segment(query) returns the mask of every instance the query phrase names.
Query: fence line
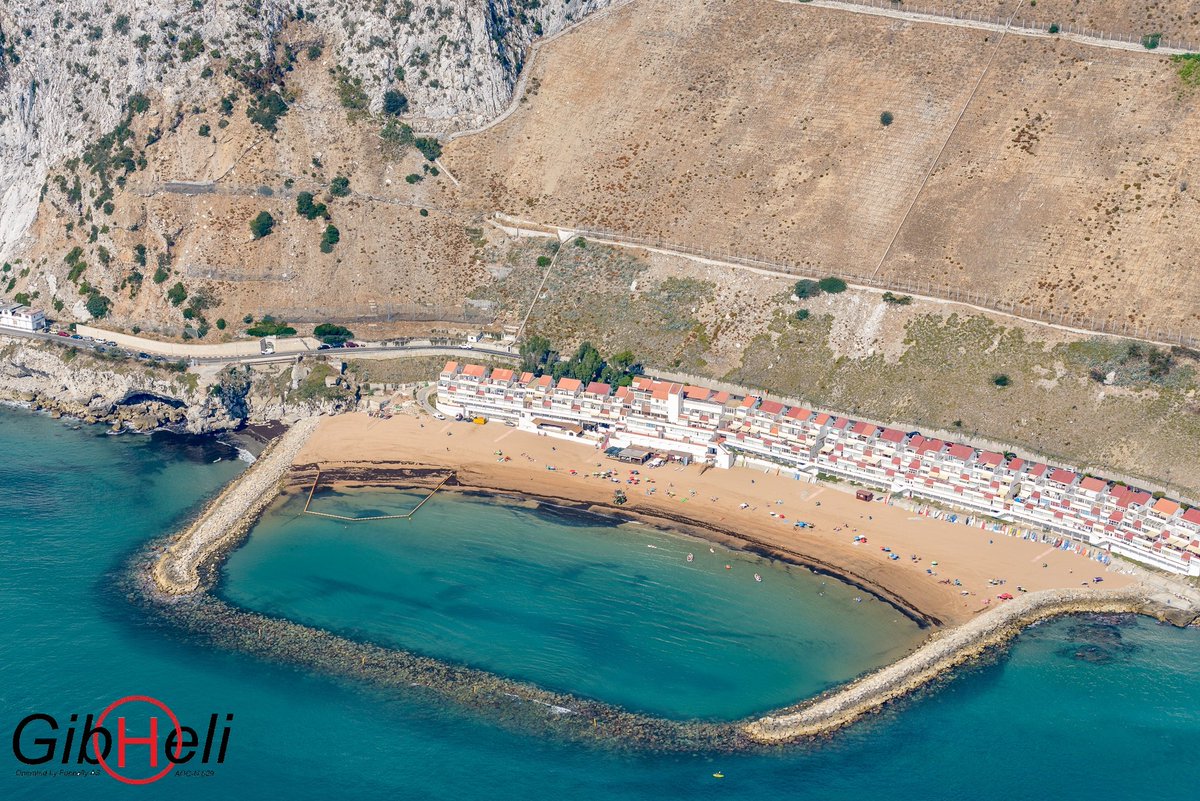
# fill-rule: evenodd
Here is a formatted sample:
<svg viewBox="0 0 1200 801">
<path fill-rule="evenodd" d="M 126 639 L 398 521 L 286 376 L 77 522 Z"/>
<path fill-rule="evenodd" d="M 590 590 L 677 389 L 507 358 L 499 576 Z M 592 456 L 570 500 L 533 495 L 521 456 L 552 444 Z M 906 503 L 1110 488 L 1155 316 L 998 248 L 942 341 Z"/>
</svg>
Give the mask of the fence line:
<svg viewBox="0 0 1200 801">
<path fill-rule="evenodd" d="M 1104 42 L 1143 45 L 1151 36 L 1157 36 L 1153 49 L 1173 50 L 1197 52 L 1196 44 L 1183 41 L 1178 37 L 1169 37 L 1153 31 L 1137 34 L 1089 29 L 1078 24 L 1024 19 L 1010 19 L 1003 16 L 961 10 L 953 7 L 927 5 L 916 5 L 895 0 L 836 0 L 836 4 L 889 10 L 926 17 L 950 19 L 1008 29 L 1014 33 L 1027 35 L 1069 35 L 1089 38 Z M 1052 34 L 1048 31 L 1051 25 L 1057 25 L 1057 34 Z M 809 4 L 804 0 L 791 0 L 800 4 Z"/>
<path fill-rule="evenodd" d="M 496 315 L 493 310 L 469 304 L 458 306 L 446 306 L 386 303 L 382 304 L 360 304 L 331 307 L 264 308 L 256 310 L 258 318 L 267 313 L 279 320 L 298 323 L 345 322 L 443 322 L 488 325 L 495 321 Z"/>
<path fill-rule="evenodd" d="M 1200 349 L 1200 337 L 1184 333 L 1182 327 L 1174 331 L 1131 325 L 1128 320 L 1095 317 L 992 297 L 983 293 L 926 280 L 908 281 L 840 270 L 838 276 L 857 286 L 876 290 L 905 293 L 937 300 L 965 304 L 991 311 L 1003 313 L 1029 321 L 1075 329 L 1084 333 L 1143 340 L 1154 344 Z M 721 262 L 803 278 L 820 278 L 825 276 L 806 268 L 749 256 L 738 256 L 721 251 L 693 247 L 600 229 L 581 227 L 566 227 L 530 222 L 499 213 L 494 216 L 502 225 L 510 223 L 525 228 L 568 231 L 573 235 L 609 241 L 618 246 L 625 245 L 677 253 L 682 257 Z"/>
</svg>

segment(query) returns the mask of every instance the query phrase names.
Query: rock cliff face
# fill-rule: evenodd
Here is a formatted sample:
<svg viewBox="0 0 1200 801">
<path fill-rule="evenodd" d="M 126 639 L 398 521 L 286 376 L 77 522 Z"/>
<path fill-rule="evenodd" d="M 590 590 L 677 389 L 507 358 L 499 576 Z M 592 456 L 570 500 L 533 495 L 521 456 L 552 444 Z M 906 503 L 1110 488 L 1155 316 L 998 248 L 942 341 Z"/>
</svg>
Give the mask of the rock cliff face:
<svg viewBox="0 0 1200 801">
<path fill-rule="evenodd" d="M 270 375 L 227 370 L 206 381 L 172 366 L 161 366 L 125 360 L 110 360 L 60 346 L 0 337 L 0 401 L 27 404 L 55 415 L 73 416 L 89 423 L 110 422 L 117 428 L 146 431 L 166 426 L 176 426 L 197 434 L 236 429 L 245 423 L 278 420 L 291 421 L 307 417 L 350 410 L 357 406 L 355 388 L 349 387 L 332 396 L 299 398 L 277 391 Z"/>
<path fill-rule="evenodd" d="M 555 32 L 611 0 L 571 0 L 544 4 L 538 0 L 443 0 L 423 6 L 409 0 L 314 0 L 297 5 L 293 0 L 190 0 L 157 0 L 121 5 L 105 0 L 11 0 L 0 6 L 0 259 L 11 260 L 21 254 L 51 167 L 81 154 L 87 146 L 118 124 L 133 98 L 144 96 L 166 111 L 176 125 L 186 110 L 215 104 L 225 88 L 219 84 L 223 74 L 277 60 L 280 35 L 298 28 L 295 43 L 325 54 L 371 114 L 382 111 L 386 91 L 404 96 L 403 108 L 391 106 L 416 129 L 439 133 L 479 124 L 498 113 L 510 99 L 530 41 Z"/>
</svg>

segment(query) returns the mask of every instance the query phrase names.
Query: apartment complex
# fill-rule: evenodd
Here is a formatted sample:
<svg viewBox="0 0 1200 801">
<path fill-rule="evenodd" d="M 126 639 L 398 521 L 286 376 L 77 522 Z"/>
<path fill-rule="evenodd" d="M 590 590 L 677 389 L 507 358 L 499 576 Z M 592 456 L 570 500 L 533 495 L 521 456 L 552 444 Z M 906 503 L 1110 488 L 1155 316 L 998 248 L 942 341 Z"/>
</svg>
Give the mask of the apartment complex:
<svg viewBox="0 0 1200 801">
<path fill-rule="evenodd" d="M 521 428 L 566 437 L 589 439 L 603 445 L 645 448 L 669 455 L 686 455 L 721 468 L 731 467 L 738 459 L 779 465 L 814 479 L 823 474 L 875 487 L 894 495 L 928 499 L 1005 522 L 1042 528 L 1177 574 L 1200 575 L 1200 510 L 1132 487 L 1058 467 L 972 447 L 774 401 L 641 377 L 615 391 L 608 384 L 548 377 L 449 361 L 438 378 L 438 406 L 445 413 L 509 421 Z"/>
</svg>

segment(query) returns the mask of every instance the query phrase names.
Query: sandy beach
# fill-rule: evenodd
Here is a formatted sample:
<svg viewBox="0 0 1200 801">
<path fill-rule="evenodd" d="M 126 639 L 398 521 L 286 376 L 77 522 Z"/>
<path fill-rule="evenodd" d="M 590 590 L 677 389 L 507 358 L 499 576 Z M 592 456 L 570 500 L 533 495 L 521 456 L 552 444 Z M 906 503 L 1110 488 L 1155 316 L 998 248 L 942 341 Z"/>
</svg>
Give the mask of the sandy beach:
<svg viewBox="0 0 1200 801">
<path fill-rule="evenodd" d="M 607 459 L 593 444 L 540 436 L 494 423 L 480 425 L 404 415 L 382 420 L 361 413 L 325 418 L 295 458 L 296 465 L 316 464 L 322 468 L 426 466 L 455 468 L 459 485 L 613 507 L 613 490 L 622 489 L 629 499 L 619 511 L 730 545 L 746 547 L 838 573 L 923 618 L 948 625 L 959 624 L 1000 603 L 999 594 L 1062 588 L 1118 588 L 1134 582 L 1130 575 L 1080 555 L 1041 543 L 921 516 L 901 507 L 857 500 L 850 486 L 809 484 L 772 471 L 744 468 L 703 470 L 701 466 L 634 467 Z M 590 475 L 617 469 L 619 484 Z M 627 484 L 631 469 L 638 469 L 640 484 Z M 795 528 L 795 521 L 809 522 L 812 528 Z M 866 543 L 854 544 L 855 535 L 866 536 Z M 901 557 L 893 561 L 884 547 Z"/>
</svg>

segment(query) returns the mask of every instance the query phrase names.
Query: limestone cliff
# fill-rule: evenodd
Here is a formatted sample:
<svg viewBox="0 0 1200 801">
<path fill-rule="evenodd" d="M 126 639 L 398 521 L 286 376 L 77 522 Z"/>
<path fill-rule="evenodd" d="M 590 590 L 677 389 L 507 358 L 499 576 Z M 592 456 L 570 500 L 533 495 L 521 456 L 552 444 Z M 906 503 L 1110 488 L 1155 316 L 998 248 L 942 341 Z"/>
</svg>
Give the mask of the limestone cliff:
<svg viewBox="0 0 1200 801">
<path fill-rule="evenodd" d="M 171 131 L 188 111 L 216 104 L 227 88 L 220 80 L 226 74 L 245 75 L 279 60 L 280 35 L 297 28 L 293 44 L 313 53 L 322 52 L 366 113 L 381 112 L 386 92 L 393 92 L 392 110 L 418 130 L 438 133 L 476 125 L 498 113 L 510 99 L 530 41 L 555 32 L 610 0 L 567 0 L 553 4 L 532 0 L 442 0 L 422 6 L 410 0 L 315 0 L 298 4 L 292 0 L 193 0 L 189 3 L 155 0 L 121 6 L 105 0 L 12 0 L 0 6 L 0 258 L 10 262 L 22 254 L 52 167 L 79 155 L 119 123 L 131 103 L 149 99 L 163 112 Z M 265 73 L 265 89 L 278 89 L 278 75 Z"/>
</svg>

